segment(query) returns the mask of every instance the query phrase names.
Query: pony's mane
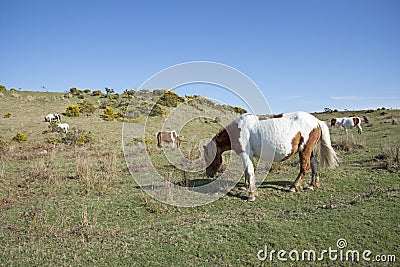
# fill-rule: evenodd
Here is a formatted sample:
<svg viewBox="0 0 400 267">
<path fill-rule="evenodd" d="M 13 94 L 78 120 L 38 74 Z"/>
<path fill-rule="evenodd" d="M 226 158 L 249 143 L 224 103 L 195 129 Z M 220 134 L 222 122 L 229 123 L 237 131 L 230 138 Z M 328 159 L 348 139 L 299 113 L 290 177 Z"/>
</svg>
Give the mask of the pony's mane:
<svg viewBox="0 0 400 267">
<path fill-rule="evenodd" d="M 281 114 L 275 114 L 259 115 L 257 116 L 260 121 L 265 120 L 277 118 L 281 118 L 283 117 L 283 113 L 279 113 Z"/>
</svg>

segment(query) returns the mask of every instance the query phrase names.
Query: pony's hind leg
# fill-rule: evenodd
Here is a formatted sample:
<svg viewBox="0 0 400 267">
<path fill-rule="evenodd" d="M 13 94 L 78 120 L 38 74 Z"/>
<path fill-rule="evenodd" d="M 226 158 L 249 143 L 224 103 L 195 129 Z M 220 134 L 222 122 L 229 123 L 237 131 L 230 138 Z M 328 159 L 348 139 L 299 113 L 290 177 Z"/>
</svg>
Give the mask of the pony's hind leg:
<svg viewBox="0 0 400 267">
<path fill-rule="evenodd" d="M 312 130 L 309 135 L 309 138 L 304 147 L 303 150 L 299 151 L 300 163 L 300 171 L 298 176 L 292 185 L 290 189 L 291 192 L 295 192 L 301 190 L 301 182 L 304 177 L 309 169 L 310 169 L 311 164 L 311 160 L 313 161 L 312 165 L 314 165 L 313 170 L 313 176 L 316 181 L 317 173 L 316 173 L 318 166 L 319 165 L 314 162 L 316 162 L 316 158 L 314 157 L 313 152 L 314 148 L 321 136 L 322 131 L 319 127 Z"/>
<path fill-rule="evenodd" d="M 318 173 L 319 163 L 317 159 L 314 154 L 313 152 L 310 159 L 310 161 L 312 172 L 311 183 L 307 189 L 312 190 L 315 188 L 319 188 L 320 186 L 319 175 Z"/>
<path fill-rule="evenodd" d="M 300 160 L 300 171 L 296 179 L 293 183 L 290 188 L 290 192 L 294 192 L 299 191 L 302 189 L 301 182 L 304 177 L 309 169 L 310 167 L 310 158 L 305 156 L 303 152 L 299 152 Z"/>
</svg>

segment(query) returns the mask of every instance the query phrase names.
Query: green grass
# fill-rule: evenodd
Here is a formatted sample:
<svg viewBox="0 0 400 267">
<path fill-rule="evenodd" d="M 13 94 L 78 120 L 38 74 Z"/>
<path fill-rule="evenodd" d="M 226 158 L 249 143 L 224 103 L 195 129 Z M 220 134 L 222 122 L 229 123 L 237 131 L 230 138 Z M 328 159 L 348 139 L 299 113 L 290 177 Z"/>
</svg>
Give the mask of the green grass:
<svg viewBox="0 0 400 267">
<path fill-rule="evenodd" d="M 367 114 L 372 125 L 363 125 L 363 135 L 358 135 L 355 128 L 348 135 L 353 135 L 351 143 L 343 139 L 343 129 L 331 128 L 331 137 L 340 159 L 340 165 L 336 170 L 321 170 L 322 189 L 311 192 L 307 191 L 291 194 L 285 191 L 298 174 L 298 156 L 289 161 L 274 165 L 271 172 L 259 189 L 260 197 L 253 203 L 244 202 L 247 193 L 236 188 L 219 200 L 207 205 L 191 208 L 180 208 L 164 204 L 152 198 L 137 186 L 126 165 L 121 147 L 125 145 L 121 140 L 123 123 L 116 121 L 105 121 L 100 118 L 103 110 L 98 110 L 90 117 L 62 118 L 73 127 L 91 132 L 92 142 L 83 146 L 72 147 L 62 144 L 54 146 L 44 141 L 50 136 L 57 136 L 57 133 L 42 133 L 48 126 L 41 120 L 50 112 L 64 112 L 67 104 L 81 102 L 76 98 L 64 98 L 58 93 L 17 92 L 21 98 L 12 97 L 8 92 L 0 100 L 0 114 L 12 113 L 11 118 L 1 118 L 0 138 L 10 145 L 0 154 L 0 266 L 34 265 L 39 266 L 125 265 L 154 266 L 228 266 L 287 265 L 276 260 L 260 262 L 257 258 L 258 251 L 264 248 L 289 251 L 293 249 L 321 251 L 330 247 L 336 249 L 336 241 L 341 237 L 348 241 L 348 249 L 371 250 L 374 254 L 392 254 L 400 257 L 399 239 L 400 235 L 399 197 L 400 193 L 400 172 L 396 164 L 387 165 L 385 150 L 398 146 L 400 139 L 400 126 L 391 121 L 399 116 L 400 111 L 390 111 L 382 116 L 378 110 Z M 186 139 L 182 146 L 183 153 L 195 158 L 199 155 L 198 141 L 213 136 L 220 127 L 218 123 L 198 119 L 190 122 L 181 130 Z M 177 183 L 183 180 L 182 172 L 172 166 L 155 144 L 150 144 L 149 150 L 153 162 L 161 173 L 168 175 Z M 364 113 L 360 111 L 315 115 L 326 122 L 331 118 Z M 157 124 L 162 124 L 162 118 L 156 116 L 149 125 L 147 135 L 153 137 Z M 10 141 L 17 131 L 29 137 L 23 144 Z M 352 262 L 334 262 L 327 260 L 314 264 L 324 266 L 336 265 L 351 266 Z M 204 171 L 187 174 L 189 180 L 205 179 Z M 288 262 L 298 266 L 308 266 L 311 262 Z M 367 266 L 376 265 L 362 260 L 356 265 Z M 98 97 L 87 96 L 91 102 L 97 103 Z M 348 144 L 349 149 L 339 149 L 339 144 Z M 310 174 L 304 180 L 310 181 Z"/>
</svg>

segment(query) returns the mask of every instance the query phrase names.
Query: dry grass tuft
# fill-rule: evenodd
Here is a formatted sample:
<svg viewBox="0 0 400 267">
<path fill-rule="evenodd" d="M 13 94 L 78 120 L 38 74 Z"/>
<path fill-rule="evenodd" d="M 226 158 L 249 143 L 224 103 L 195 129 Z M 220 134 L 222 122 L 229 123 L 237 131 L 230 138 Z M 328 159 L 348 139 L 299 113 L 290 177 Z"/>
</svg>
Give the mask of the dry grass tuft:
<svg viewBox="0 0 400 267">
<path fill-rule="evenodd" d="M 115 178 L 118 171 L 117 160 L 117 155 L 114 153 L 109 153 L 103 156 L 102 155 L 102 159 L 95 162 L 91 156 L 87 155 L 87 152 L 82 152 L 76 156 L 76 161 L 75 165 L 76 173 L 76 177 L 79 181 L 82 186 L 85 193 L 95 190 L 101 195 L 103 195 L 107 193 L 109 189 L 114 178 Z"/>
<path fill-rule="evenodd" d="M 399 143 L 389 142 L 394 145 L 391 145 L 387 144 L 381 147 L 381 153 L 374 158 L 377 160 L 379 160 L 382 167 L 388 170 L 393 170 L 391 169 L 399 170 L 400 168 L 400 145 Z"/>
<path fill-rule="evenodd" d="M 333 140 L 333 147 L 338 150 L 346 151 L 347 152 L 351 152 L 357 149 L 363 148 L 364 146 L 364 142 L 359 139 L 355 138 L 353 134 L 348 134 L 346 135 L 342 135 L 338 137 Z"/>
</svg>

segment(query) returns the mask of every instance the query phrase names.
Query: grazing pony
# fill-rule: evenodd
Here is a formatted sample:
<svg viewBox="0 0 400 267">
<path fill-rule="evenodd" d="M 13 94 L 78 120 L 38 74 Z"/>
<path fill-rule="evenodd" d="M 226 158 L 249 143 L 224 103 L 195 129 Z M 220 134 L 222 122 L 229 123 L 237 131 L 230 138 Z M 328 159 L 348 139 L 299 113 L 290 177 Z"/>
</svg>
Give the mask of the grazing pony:
<svg viewBox="0 0 400 267">
<path fill-rule="evenodd" d="M 176 147 L 179 148 L 181 144 L 181 140 L 175 130 L 171 131 L 159 132 L 157 134 L 158 147 L 161 148 L 162 148 L 162 142 L 167 142 L 172 143 L 172 146 L 173 148 L 176 143 Z"/>
<path fill-rule="evenodd" d="M 61 122 L 61 118 L 60 114 L 48 114 L 45 118 L 45 122 L 49 122 L 52 123 L 50 122 L 55 121 L 56 123 L 60 123 Z"/>
<path fill-rule="evenodd" d="M 254 201 L 258 194 L 255 185 L 254 169 L 252 161 L 253 156 L 257 156 L 264 160 L 268 160 L 268 155 L 274 152 L 273 161 L 278 162 L 287 160 L 297 152 L 299 153 L 300 161 L 300 171 L 296 179 L 290 187 L 290 192 L 295 192 L 301 189 L 301 181 L 311 166 L 312 172 L 311 182 L 309 189 L 320 186 L 318 171 L 318 161 L 314 154 L 314 148 L 319 141 L 321 145 L 320 158 L 323 167 L 333 168 L 337 166 L 337 159 L 336 154 L 332 147 L 329 133 L 329 129 L 326 124 L 310 114 L 305 112 L 295 112 L 286 114 L 258 116 L 250 114 L 244 114 L 230 124 L 213 137 L 212 141 L 206 146 L 204 146 L 204 154 L 207 165 L 206 172 L 207 177 L 213 177 L 222 164 L 222 152 L 229 150 L 234 150 L 241 158 L 244 166 L 245 178 L 245 186 L 248 186 L 249 194 L 248 201 Z"/>
<path fill-rule="evenodd" d="M 358 129 L 358 134 L 361 134 L 362 132 L 361 122 L 363 121 L 368 124 L 369 122 L 366 116 L 361 116 L 363 117 L 352 117 L 336 118 L 332 118 L 331 121 L 331 126 L 335 126 L 337 124 L 343 127 L 344 129 L 345 134 L 347 134 L 347 129 L 355 127 L 359 128 Z"/>
<path fill-rule="evenodd" d="M 58 122 L 57 127 L 63 131 L 67 134 L 69 129 L 69 125 L 66 123 L 59 123 Z"/>
</svg>

